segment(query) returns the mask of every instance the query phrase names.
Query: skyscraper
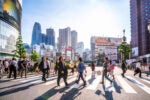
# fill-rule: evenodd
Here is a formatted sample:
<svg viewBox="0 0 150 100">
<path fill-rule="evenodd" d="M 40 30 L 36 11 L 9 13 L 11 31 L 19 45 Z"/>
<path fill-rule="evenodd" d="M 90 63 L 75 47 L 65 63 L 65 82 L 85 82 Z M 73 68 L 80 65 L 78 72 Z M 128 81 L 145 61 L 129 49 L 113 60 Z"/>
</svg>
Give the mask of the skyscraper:
<svg viewBox="0 0 150 100">
<path fill-rule="evenodd" d="M 83 57 L 84 47 L 84 43 L 82 42 L 78 42 L 77 45 L 76 52 L 80 55 L 78 56 Z"/>
<path fill-rule="evenodd" d="M 36 22 L 35 23 L 33 27 L 32 35 L 32 39 L 31 42 L 32 40 L 31 46 L 36 45 L 34 44 L 38 44 L 39 45 L 42 41 L 41 27 L 40 23 Z"/>
<path fill-rule="evenodd" d="M 46 34 L 42 33 L 42 43 L 45 43 L 46 45 Z"/>
<path fill-rule="evenodd" d="M 46 44 L 49 45 L 55 46 L 55 34 L 54 29 L 50 28 L 46 30 Z"/>
<path fill-rule="evenodd" d="M 133 50 L 136 55 L 133 56 L 140 56 L 150 53 L 150 34 L 148 32 L 147 26 L 150 19 L 150 0 L 130 0 L 130 7 L 131 23 L 131 42 L 132 52 Z M 135 53 L 136 52 L 138 53 Z"/>
<path fill-rule="evenodd" d="M 58 49 L 60 52 L 62 48 L 66 48 L 70 46 L 71 46 L 71 31 L 70 27 L 68 27 L 64 29 L 59 29 L 59 45 Z"/>
<path fill-rule="evenodd" d="M 71 46 L 74 51 L 75 51 L 75 50 L 77 46 L 77 32 L 75 31 L 71 31 Z"/>
</svg>

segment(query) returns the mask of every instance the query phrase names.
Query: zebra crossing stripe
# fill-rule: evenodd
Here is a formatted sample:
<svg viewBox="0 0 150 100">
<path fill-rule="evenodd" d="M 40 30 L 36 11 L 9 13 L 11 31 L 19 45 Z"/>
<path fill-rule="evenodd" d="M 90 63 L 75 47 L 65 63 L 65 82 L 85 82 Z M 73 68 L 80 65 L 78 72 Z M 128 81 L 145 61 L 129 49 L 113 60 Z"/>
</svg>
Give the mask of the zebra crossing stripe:
<svg viewBox="0 0 150 100">
<path fill-rule="evenodd" d="M 40 77 L 38 77 L 34 76 L 36 77 L 28 78 L 24 79 L 19 82 L 25 83 L 23 82 L 28 82 L 34 80 L 32 81 L 37 80 L 42 78 Z"/>
<path fill-rule="evenodd" d="M 149 81 L 144 78 L 140 78 L 136 77 L 139 79 L 149 84 L 150 84 L 150 81 Z"/>
<path fill-rule="evenodd" d="M 70 83 L 76 80 L 76 77 L 74 77 L 70 79 L 66 82 Z M 64 82 L 61 82 L 60 86 L 65 86 Z"/>
<path fill-rule="evenodd" d="M 105 85 L 105 91 L 115 91 L 114 85 L 110 83 L 106 78 L 105 80 L 106 84 Z"/>
<path fill-rule="evenodd" d="M 40 75 L 36 76 L 32 76 L 31 78 L 31 76 L 26 78 L 22 78 L 13 80 L 11 81 L 22 81 L 32 79 L 34 79 L 42 76 Z"/>
<path fill-rule="evenodd" d="M 149 94 L 150 94 L 150 88 L 145 85 L 142 83 L 129 76 L 127 76 L 128 79 L 134 83 L 139 87 Z"/>
<path fill-rule="evenodd" d="M 123 76 L 116 76 L 117 79 L 126 93 L 137 93 L 126 81 L 121 77 Z"/>
<path fill-rule="evenodd" d="M 100 74 L 99 76 L 95 77 L 97 78 L 93 80 L 93 82 L 85 89 L 95 90 L 100 82 L 101 78 Z"/>
<path fill-rule="evenodd" d="M 45 85 L 49 85 L 57 82 L 57 80 L 51 80 L 53 81 L 49 81 L 44 84 Z M 69 78 L 71 77 L 75 77 L 73 76 L 69 76 Z M 56 75 L 55 79 L 57 77 Z"/>
<path fill-rule="evenodd" d="M 71 86 L 71 88 L 79 88 L 81 84 L 81 80 L 78 85 L 77 83 L 76 85 L 76 83 Z M 88 81 L 91 77 L 91 75 L 89 75 L 85 77 L 85 81 Z M 77 78 L 78 77 L 74 78 L 77 79 Z"/>
</svg>

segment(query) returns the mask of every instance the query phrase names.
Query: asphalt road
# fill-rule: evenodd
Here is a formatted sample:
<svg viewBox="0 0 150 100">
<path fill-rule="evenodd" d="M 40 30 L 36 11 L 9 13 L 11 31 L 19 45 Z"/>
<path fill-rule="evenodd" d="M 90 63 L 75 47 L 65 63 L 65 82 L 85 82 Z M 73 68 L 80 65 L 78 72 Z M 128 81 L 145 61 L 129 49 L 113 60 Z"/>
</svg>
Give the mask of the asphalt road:
<svg viewBox="0 0 150 100">
<path fill-rule="evenodd" d="M 87 72 L 88 72 L 85 78 L 87 82 L 87 86 L 86 87 L 82 86 L 82 80 L 80 80 L 80 84 L 75 84 L 75 80 L 77 79 L 77 74 L 68 76 L 68 81 L 69 85 L 68 89 L 64 84 L 63 79 L 61 79 L 61 86 L 59 87 L 55 87 L 57 86 L 56 82 L 57 78 L 57 76 L 51 76 L 46 83 L 42 82 L 41 77 L 41 75 L 30 75 L 26 78 L 22 78 L 22 79 L 19 78 L 15 80 L 5 78 L 0 80 L 0 100 L 150 100 L 150 75 L 148 78 L 147 76 L 143 74 L 142 77 L 144 78 L 140 78 L 137 76 L 133 76 L 133 71 L 127 71 L 126 76 L 126 78 L 124 78 L 120 75 L 121 73 L 121 69 L 117 67 L 116 67 L 114 72 L 115 76 L 115 81 L 111 85 L 109 81 L 105 80 L 104 85 L 100 84 L 102 75 L 96 75 L 96 77 L 95 78 L 91 78 L 91 71 L 88 67 Z M 103 70 L 99 67 L 97 67 L 96 70 Z"/>
</svg>

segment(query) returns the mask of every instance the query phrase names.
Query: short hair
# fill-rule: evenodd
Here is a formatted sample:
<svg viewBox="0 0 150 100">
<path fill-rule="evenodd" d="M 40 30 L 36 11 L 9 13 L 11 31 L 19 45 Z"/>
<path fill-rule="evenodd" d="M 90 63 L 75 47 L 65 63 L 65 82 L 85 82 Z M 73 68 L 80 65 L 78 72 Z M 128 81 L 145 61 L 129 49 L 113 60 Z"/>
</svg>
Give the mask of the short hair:
<svg viewBox="0 0 150 100">
<path fill-rule="evenodd" d="M 83 58 L 79 57 L 79 61 L 82 61 L 82 59 Z"/>
<path fill-rule="evenodd" d="M 59 58 L 59 61 L 61 61 L 62 57 L 61 55 Z"/>
<path fill-rule="evenodd" d="M 106 60 L 108 60 L 108 57 L 105 57 Z"/>
</svg>

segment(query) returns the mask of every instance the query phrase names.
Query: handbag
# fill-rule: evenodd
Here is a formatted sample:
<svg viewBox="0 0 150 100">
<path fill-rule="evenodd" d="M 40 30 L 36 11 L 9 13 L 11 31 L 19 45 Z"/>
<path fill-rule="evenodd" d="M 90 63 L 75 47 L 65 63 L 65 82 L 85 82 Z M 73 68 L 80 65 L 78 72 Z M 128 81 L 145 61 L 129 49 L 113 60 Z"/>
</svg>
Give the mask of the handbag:
<svg viewBox="0 0 150 100">
<path fill-rule="evenodd" d="M 100 70 L 96 72 L 98 74 L 96 75 L 101 75 L 101 71 Z"/>
<path fill-rule="evenodd" d="M 110 66 L 109 66 L 108 70 L 114 70 L 114 66 L 112 65 Z"/>
</svg>

